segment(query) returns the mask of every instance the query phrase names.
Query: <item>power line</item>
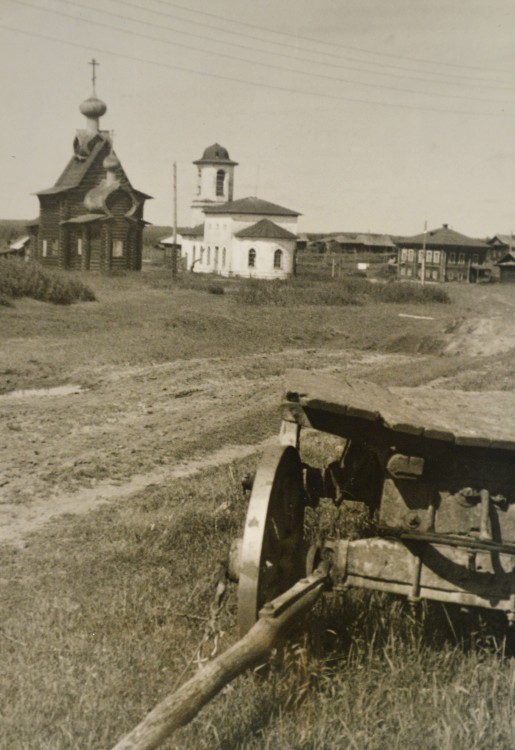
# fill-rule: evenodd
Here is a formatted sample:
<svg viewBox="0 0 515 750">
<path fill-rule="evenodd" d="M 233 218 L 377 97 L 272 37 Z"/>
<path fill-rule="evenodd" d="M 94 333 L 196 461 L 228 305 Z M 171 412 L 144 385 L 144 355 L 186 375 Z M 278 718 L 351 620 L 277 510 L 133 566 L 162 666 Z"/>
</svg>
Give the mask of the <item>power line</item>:
<svg viewBox="0 0 515 750">
<path fill-rule="evenodd" d="M 379 55 L 393 59 L 405 60 L 419 64 L 429 64 L 464 69 L 486 71 L 482 66 L 464 65 L 466 64 L 444 62 L 419 58 L 415 58 L 384 52 L 379 53 L 375 50 L 355 47 L 325 40 L 316 39 L 315 37 L 311 37 L 279 31 L 275 29 L 241 21 L 235 21 L 234 19 L 214 14 L 206 11 L 194 10 L 185 6 L 174 3 L 170 3 L 163 0 L 153 0 L 165 6 L 176 8 L 190 13 L 194 13 L 210 17 L 230 23 L 244 26 L 295 39 L 338 48 L 339 49 L 346 49 L 356 52 L 375 55 Z M 512 75 L 512 71 L 507 71 L 500 69 L 489 69 L 491 72 Z"/>
<path fill-rule="evenodd" d="M 487 118 L 496 117 L 515 117 L 515 115 L 506 112 L 453 110 L 419 105 L 412 105 L 355 98 L 324 93 L 317 91 L 308 91 L 238 78 L 210 72 L 197 70 L 168 63 L 160 62 L 121 53 L 116 53 L 111 50 L 73 42 L 26 30 L 13 27 L 0 23 L 0 27 L 12 32 L 57 43 L 114 57 L 204 77 L 259 88 L 334 101 L 367 105 L 393 109 L 440 113 L 444 114 Z"/>
<path fill-rule="evenodd" d="M 304 50 L 300 51 L 341 60 L 348 60 L 382 68 L 381 70 L 370 70 L 311 59 L 305 60 L 325 67 L 337 68 L 378 75 L 396 77 L 408 78 L 429 83 L 433 82 L 456 86 L 467 85 L 474 88 L 489 88 L 493 86 L 500 89 L 512 89 L 510 84 L 475 78 L 471 76 L 465 76 L 455 73 L 450 74 L 459 81 L 441 80 L 437 81 L 433 78 L 426 78 L 432 76 L 448 77 L 449 74 L 435 71 L 415 71 L 427 77 L 409 74 L 414 72 L 412 68 L 386 63 L 382 61 L 376 62 L 318 50 Z M 132 8 L 193 25 L 214 29 L 223 33 L 265 43 L 299 51 L 299 45 L 282 42 L 276 42 L 244 33 L 240 30 L 235 31 L 204 22 L 191 20 L 124 0 L 111 0 L 114 2 Z M 267 50 L 256 50 L 288 59 L 300 60 L 299 58 L 285 53 Z M 384 67 L 403 72 L 403 76 L 398 76 L 394 73 L 385 72 Z M 232 45 L 248 50 L 248 45 L 231 43 Z M 75 5 L 68 0 L 57 0 L 61 2 L 72 5 Z M 481 83 L 464 83 L 464 81 L 481 81 Z M 212 42 L 212 37 L 206 37 Z M 279 34 L 284 32 L 273 32 Z M 210 16 L 214 14 L 204 14 Z M 184 31 L 181 33 L 188 34 Z"/>
<path fill-rule="evenodd" d="M 193 50 L 204 54 L 245 63 L 283 72 L 312 77 L 324 80 L 393 92 L 413 94 L 418 96 L 443 98 L 448 99 L 482 103 L 490 105 L 513 104 L 513 101 L 505 101 L 466 96 L 457 94 L 425 92 L 418 90 L 340 78 L 310 71 L 303 71 L 293 68 L 289 68 L 259 61 L 255 61 L 226 53 L 201 48 L 178 42 L 168 40 L 97 21 L 75 16 L 65 12 L 42 7 L 23 0 L 16 0 L 18 4 L 44 12 L 75 20 L 81 23 L 85 23 L 143 39 L 189 50 Z M 123 20 L 128 20 L 123 16 L 107 11 L 95 11 Z M 89 6 L 78 3 L 68 3 L 75 7 L 90 10 Z M 137 20 L 134 22 L 158 28 L 163 28 L 151 23 Z"/>
</svg>

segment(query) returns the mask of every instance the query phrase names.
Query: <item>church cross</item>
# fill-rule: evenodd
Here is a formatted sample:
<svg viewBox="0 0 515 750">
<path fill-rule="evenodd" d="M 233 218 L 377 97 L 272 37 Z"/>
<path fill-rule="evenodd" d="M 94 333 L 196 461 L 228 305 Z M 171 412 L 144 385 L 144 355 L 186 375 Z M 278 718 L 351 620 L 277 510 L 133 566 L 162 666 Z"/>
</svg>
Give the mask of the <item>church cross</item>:
<svg viewBox="0 0 515 750">
<path fill-rule="evenodd" d="M 95 58 L 93 58 L 89 63 L 92 67 L 92 79 L 93 91 L 95 91 L 96 75 L 96 69 L 95 71 L 96 66 L 100 65 L 101 64 L 97 62 Z"/>
</svg>

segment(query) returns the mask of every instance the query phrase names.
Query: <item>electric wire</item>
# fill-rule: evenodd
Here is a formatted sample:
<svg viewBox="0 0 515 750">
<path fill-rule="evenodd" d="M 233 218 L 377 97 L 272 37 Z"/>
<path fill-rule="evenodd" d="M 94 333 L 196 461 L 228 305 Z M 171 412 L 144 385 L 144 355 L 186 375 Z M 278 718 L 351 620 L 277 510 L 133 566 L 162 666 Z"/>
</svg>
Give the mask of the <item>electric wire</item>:
<svg viewBox="0 0 515 750">
<path fill-rule="evenodd" d="M 368 54 L 379 55 L 395 59 L 405 60 L 419 64 L 428 64 L 474 70 L 479 70 L 485 72 L 485 68 L 481 66 L 475 66 L 467 64 L 452 63 L 405 56 L 383 52 L 379 53 L 375 50 L 360 48 L 320 39 L 279 31 L 270 27 L 264 27 L 260 25 L 247 22 L 239 21 L 223 16 L 217 15 L 209 12 L 196 9 L 192 11 L 192 9 L 175 3 L 169 3 L 164 0 L 152 0 L 168 7 L 173 7 L 188 12 L 192 12 L 226 22 L 260 30 L 275 34 L 318 44 L 322 44 L 342 49 L 348 49 L 352 51 Z M 512 75 L 513 71 L 492 68 L 489 72 Z"/>
<path fill-rule="evenodd" d="M 499 82 L 451 73 L 453 77 L 459 79 L 455 81 L 448 80 L 448 74 L 434 71 L 415 71 L 427 77 L 412 74 L 414 69 L 386 63 L 381 61 L 377 62 L 339 55 L 317 50 L 307 50 L 300 48 L 298 44 L 290 44 L 263 39 L 240 31 L 235 31 L 199 21 L 194 21 L 178 16 L 125 0 L 110 0 L 125 7 L 150 13 L 182 22 L 217 30 L 223 33 L 264 43 L 294 50 L 298 52 L 327 56 L 337 59 L 362 63 L 382 68 L 378 70 L 369 70 L 355 66 L 343 65 L 290 55 L 272 50 L 256 49 L 243 44 L 231 43 L 232 46 L 260 52 L 298 61 L 312 63 L 325 67 L 348 70 L 370 74 L 421 81 L 428 83 L 434 82 L 446 85 L 457 86 L 466 85 L 473 88 L 495 88 L 512 90 L 513 86 L 506 82 Z M 215 42 L 212 36 L 207 37 L 198 35 L 194 35 L 189 32 L 182 31 L 178 32 Z M 402 75 L 385 72 L 383 68 L 390 68 L 394 70 L 403 71 Z M 73 6 L 79 5 L 68 0 L 58 0 L 58 2 Z M 436 80 L 428 76 L 435 76 L 446 77 L 447 80 Z M 79 6 L 100 12 L 100 10 L 91 6 Z M 140 21 L 146 25 L 153 25 L 148 22 Z"/>
<path fill-rule="evenodd" d="M 278 71 L 317 78 L 334 82 L 355 85 L 361 87 L 377 89 L 390 92 L 414 94 L 418 96 L 482 103 L 490 105 L 513 104 L 513 100 L 503 100 L 487 99 L 456 94 L 426 92 L 414 89 L 353 80 L 344 78 L 339 78 L 312 71 L 302 71 L 295 69 L 264 62 L 251 60 L 235 55 L 201 48 L 186 44 L 157 37 L 97 21 L 75 16 L 65 12 L 36 5 L 25 0 L 16 0 L 17 4 L 48 13 L 56 15 L 121 33 L 155 42 L 198 52 L 205 55 L 214 56 Z M 126 17 L 107 11 L 95 11 L 126 21 Z M 69 3 L 77 7 L 90 10 L 90 7 L 77 3 Z M 149 22 L 135 21 L 147 25 L 162 28 Z"/>
<path fill-rule="evenodd" d="M 369 100 L 315 91 L 310 91 L 234 77 L 206 71 L 201 71 L 174 64 L 157 61 L 113 51 L 109 49 L 94 47 L 88 44 L 82 44 L 15 27 L 0 22 L 0 27 L 10 32 L 54 42 L 68 46 L 131 61 L 191 74 L 198 76 L 259 88 L 334 101 L 365 105 L 375 107 L 412 111 L 432 112 L 442 114 L 484 118 L 515 117 L 515 115 L 504 111 L 496 112 L 490 110 L 486 111 L 473 111 L 439 108 L 430 106 L 405 104 L 388 101 Z"/>
</svg>

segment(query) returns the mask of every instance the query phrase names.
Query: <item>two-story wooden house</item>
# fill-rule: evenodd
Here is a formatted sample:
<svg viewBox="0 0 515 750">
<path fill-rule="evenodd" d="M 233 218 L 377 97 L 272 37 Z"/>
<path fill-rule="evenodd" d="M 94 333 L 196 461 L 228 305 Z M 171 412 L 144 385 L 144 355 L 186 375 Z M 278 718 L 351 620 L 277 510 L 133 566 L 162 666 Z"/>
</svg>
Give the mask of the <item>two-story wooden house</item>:
<svg viewBox="0 0 515 750">
<path fill-rule="evenodd" d="M 404 279 L 421 280 L 437 282 L 453 281 L 464 282 L 473 282 L 489 278 L 492 269 L 489 263 L 489 245 L 482 240 L 470 238 L 451 229 L 445 223 L 442 227 L 411 237 L 396 237 L 398 249 L 397 265 L 399 278 Z"/>
</svg>

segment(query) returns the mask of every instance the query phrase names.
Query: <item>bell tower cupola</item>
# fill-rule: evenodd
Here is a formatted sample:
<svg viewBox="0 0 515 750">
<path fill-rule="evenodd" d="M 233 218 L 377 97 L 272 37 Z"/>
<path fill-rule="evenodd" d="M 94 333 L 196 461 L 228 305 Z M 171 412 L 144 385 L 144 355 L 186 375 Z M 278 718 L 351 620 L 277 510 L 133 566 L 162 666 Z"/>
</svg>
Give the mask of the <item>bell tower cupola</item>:
<svg viewBox="0 0 515 750">
<path fill-rule="evenodd" d="M 227 149 L 216 143 L 205 149 L 201 159 L 194 162 L 197 167 L 197 193 L 191 205 L 193 225 L 204 222 L 203 209 L 214 204 L 222 204 L 233 200 L 234 180 L 234 169 L 238 162 L 231 161 Z"/>
</svg>

